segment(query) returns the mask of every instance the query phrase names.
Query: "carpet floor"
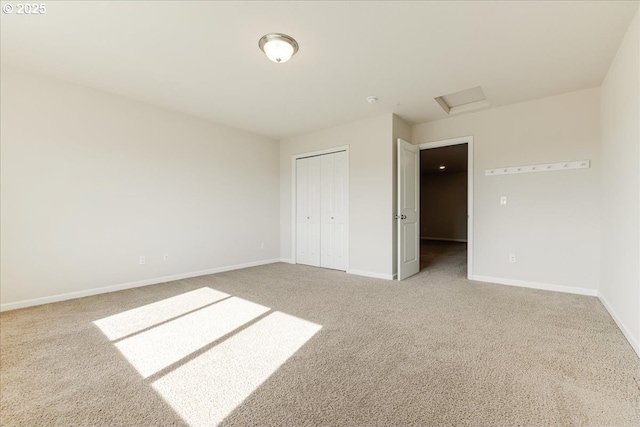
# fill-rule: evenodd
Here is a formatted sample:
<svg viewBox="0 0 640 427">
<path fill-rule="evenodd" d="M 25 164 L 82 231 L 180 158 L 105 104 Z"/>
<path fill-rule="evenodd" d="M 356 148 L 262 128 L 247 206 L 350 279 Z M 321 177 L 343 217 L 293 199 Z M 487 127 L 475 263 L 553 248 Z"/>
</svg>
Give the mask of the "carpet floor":
<svg viewBox="0 0 640 427">
<path fill-rule="evenodd" d="M 422 247 L 422 272 L 400 283 L 361 277 L 325 269 L 279 263 L 0 313 L 0 426 L 166 426 L 170 425 L 279 426 L 429 426 L 441 425 L 506 426 L 636 426 L 640 425 L 640 360 L 597 298 L 467 281 L 465 244 L 436 243 Z"/>
</svg>

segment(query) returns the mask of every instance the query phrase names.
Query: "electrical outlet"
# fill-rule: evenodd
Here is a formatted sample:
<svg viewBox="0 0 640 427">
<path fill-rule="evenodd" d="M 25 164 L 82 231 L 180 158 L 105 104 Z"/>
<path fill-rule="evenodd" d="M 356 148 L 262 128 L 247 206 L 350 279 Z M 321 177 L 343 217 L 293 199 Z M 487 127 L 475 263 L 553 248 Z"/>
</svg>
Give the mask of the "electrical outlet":
<svg viewBox="0 0 640 427">
<path fill-rule="evenodd" d="M 512 263 L 516 263 L 516 255 L 514 254 L 509 254 L 509 262 Z"/>
<path fill-rule="evenodd" d="M 140 265 L 144 265 L 146 263 L 146 259 L 145 256 L 139 256 L 139 263 Z"/>
<path fill-rule="evenodd" d="M 265 249 L 265 244 L 263 241 L 261 244 L 261 247 L 260 247 L 262 250 Z"/>
<path fill-rule="evenodd" d="M 169 259 L 169 254 L 167 253 L 165 253 L 163 257 L 164 262 L 165 261 L 168 261 Z"/>
<path fill-rule="evenodd" d="M 505 196 L 501 196 L 500 199 L 500 205 L 506 205 L 507 203 L 507 197 Z"/>
</svg>

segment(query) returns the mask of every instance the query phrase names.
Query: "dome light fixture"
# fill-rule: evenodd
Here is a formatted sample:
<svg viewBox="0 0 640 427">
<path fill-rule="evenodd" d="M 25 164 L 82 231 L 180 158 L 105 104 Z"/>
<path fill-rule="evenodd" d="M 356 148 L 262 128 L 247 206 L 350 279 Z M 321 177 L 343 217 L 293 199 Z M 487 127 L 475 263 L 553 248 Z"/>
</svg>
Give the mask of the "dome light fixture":
<svg viewBox="0 0 640 427">
<path fill-rule="evenodd" d="M 279 33 L 269 33 L 260 38 L 259 43 L 259 47 L 271 61 L 278 63 L 283 63 L 288 61 L 298 50 L 298 43 L 291 37 L 287 35 Z"/>
</svg>

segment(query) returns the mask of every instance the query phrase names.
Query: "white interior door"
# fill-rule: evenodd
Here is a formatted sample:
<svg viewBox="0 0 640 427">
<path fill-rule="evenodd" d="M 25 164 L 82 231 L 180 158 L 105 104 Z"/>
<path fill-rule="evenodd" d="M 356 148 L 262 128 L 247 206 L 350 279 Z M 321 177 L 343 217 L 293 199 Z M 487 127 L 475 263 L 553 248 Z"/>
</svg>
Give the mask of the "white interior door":
<svg viewBox="0 0 640 427">
<path fill-rule="evenodd" d="M 347 271 L 348 242 L 348 154 L 343 151 L 320 156 L 321 164 L 321 267 Z"/>
<path fill-rule="evenodd" d="M 314 157 L 304 158 L 296 160 L 296 262 L 300 264 L 305 264 L 315 266 L 320 266 L 320 229 L 321 217 L 320 206 L 321 200 L 320 157 Z"/>
<path fill-rule="evenodd" d="M 397 218 L 398 230 L 398 280 L 402 280 L 419 272 L 420 266 L 420 258 L 419 247 L 420 243 L 419 232 L 419 222 L 420 216 L 419 205 L 419 147 L 398 138 L 398 151 L 397 162 L 398 178 L 397 182 L 398 206 Z"/>
</svg>

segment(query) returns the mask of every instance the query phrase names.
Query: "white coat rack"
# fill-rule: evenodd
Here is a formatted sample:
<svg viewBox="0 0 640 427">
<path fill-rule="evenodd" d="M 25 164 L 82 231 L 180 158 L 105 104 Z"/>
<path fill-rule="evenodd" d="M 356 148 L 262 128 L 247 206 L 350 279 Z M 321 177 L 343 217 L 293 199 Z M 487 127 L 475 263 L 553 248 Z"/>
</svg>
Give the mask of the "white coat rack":
<svg viewBox="0 0 640 427">
<path fill-rule="evenodd" d="M 590 160 L 584 160 L 582 161 L 576 161 L 534 165 L 509 167 L 490 169 L 485 170 L 485 175 L 488 176 L 514 174 L 525 173 L 546 172 L 563 170 L 578 169 L 590 168 Z"/>
</svg>

